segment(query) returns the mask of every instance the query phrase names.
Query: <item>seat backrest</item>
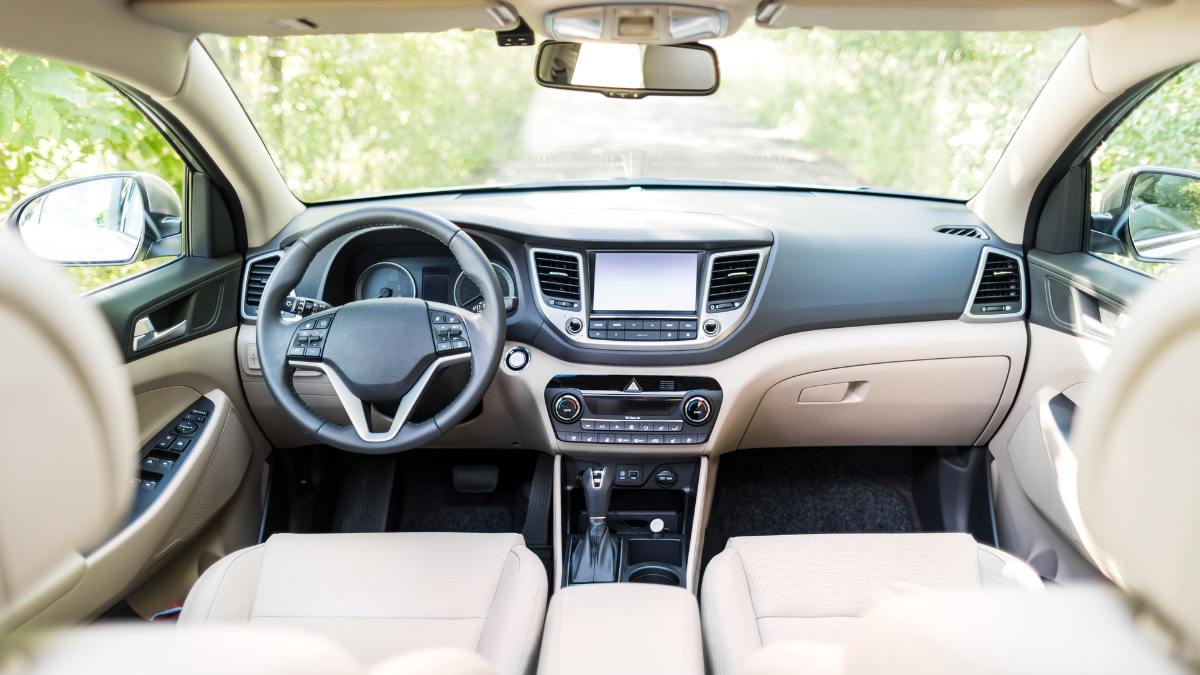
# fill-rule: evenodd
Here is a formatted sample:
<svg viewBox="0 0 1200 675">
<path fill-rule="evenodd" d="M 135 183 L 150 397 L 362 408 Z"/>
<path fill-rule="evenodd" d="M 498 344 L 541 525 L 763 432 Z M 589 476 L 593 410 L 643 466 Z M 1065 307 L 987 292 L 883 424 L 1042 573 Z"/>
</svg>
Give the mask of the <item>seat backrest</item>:
<svg viewBox="0 0 1200 675">
<path fill-rule="evenodd" d="M 5 347 L 0 370 L 0 637 L 73 586 L 84 573 L 83 554 L 106 537 L 126 512 L 134 493 L 130 484 L 134 476 L 136 424 L 130 385 L 112 331 L 97 310 L 85 301 L 71 298 L 72 290 L 64 274 L 37 261 L 14 235 L 0 231 L 0 343 Z"/>
<path fill-rule="evenodd" d="M 1079 496 L 1083 520 L 1104 564 L 1119 575 L 1117 581 L 1177 635 L 1185 658 L 1200 655 L 1200 266 L 1194 265 L 1138 301 L 1134 321 L 1120 336 L 1110 359 L 1092 385 L 1071 443 L 1079 458 Z"/>
</svg>

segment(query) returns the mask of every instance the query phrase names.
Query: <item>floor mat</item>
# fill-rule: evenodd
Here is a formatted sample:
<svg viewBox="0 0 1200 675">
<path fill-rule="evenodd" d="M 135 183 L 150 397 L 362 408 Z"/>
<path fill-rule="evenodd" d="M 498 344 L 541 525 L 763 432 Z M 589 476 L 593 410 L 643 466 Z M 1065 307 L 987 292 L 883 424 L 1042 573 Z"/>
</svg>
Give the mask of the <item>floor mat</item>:
<svg viewBox="0 0 1200 675">
<path fill-rule="evenodd" d="M 334 531 L 343 533 L 354 532 L 382 532 L 386 529 L 393 489 L 396 463 L 393 457 L 381 457 L 352 461 L 343 469 L 340 496 L 334 517 Z"/>
<path fill-rule="evenodd" d="M 820 449 L 789 449 L 745 450 L 723 455 L 719 461 L 714 502 L 705 536 L 702 566 L 723 549 L 729 537 L 789 534 L 905 532 L 919 531 L 911 496 L 904 491 L 904 481 L 910 470 L 903 456 L 881 454 L 877 461 L 869 452 L 904 453 L 898 449 Z M 877 479 L 867 473 L 880 473 Z"/>
<path fill-rule="evenodd" d="M 513 532 L 512 515 L 508 509 L 498 506 L 439 506 L 410 521 L 401 523 L 399 529 L 403 531 L 424 532 L 457 532 L 490 533 Z"/>
</svg>

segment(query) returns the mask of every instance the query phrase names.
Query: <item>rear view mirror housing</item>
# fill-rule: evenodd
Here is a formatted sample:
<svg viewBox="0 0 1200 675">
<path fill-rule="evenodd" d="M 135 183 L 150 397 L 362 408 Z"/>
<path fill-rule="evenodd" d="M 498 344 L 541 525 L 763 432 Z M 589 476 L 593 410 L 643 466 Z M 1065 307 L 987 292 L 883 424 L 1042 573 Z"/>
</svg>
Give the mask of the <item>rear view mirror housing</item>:
<svg viewBox="0 0 1200 675">
<path fill-rule="evenodd" d="M 649 45 L 545 41 L 540 45 L 535 64 L 535 80 L 543 87 L 594 92 L 613 98 L 638 99 L 648 96 L 708 96 L 719 88 L 719 66 L 715 50 L 708 46 L 696 44 L 666 45 Z"/>
<path fill-rule="evenodd" d="M 1200 173 L 1170 168 L 1144 166 L 1131 168 L 1116 174 L 1105 187 L 1101 195 L 1101 213 L 1092 216 L 1090 237 L 1091 251 L 1120 254 L 1145 262 L 1158 263 L 1163 262 L 1176 263 L 1200 257 Z"/>
<path fill-rule="evenodd" d="M 114 172 L 56 183 L 30 194 L 15 205 L 7 214 L 6 227 L 15 231 L 33 253 L 48 261 L 67 266 L 123 265 L 149 258 L 180 255 L 182 248 L 182 204 L 175 190 L 164 180 L 151 174 L 136 172 Z"/>
</svg>

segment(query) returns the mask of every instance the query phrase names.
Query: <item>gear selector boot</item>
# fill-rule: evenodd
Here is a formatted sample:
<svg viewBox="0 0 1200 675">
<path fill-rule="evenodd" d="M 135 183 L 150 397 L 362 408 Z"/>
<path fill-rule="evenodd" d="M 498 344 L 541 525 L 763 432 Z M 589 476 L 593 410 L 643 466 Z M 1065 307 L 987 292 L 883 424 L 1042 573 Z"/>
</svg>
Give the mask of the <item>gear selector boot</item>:
<svg viewBox="0 0 1200 675">
<path fill-rule="evenodd" d="M 618 550 L 616 542 L 609 531 L 606 520 L 613 479 L 612 472 L 605 467 L 589 467 L 583 473 L 583 488 L 589 519 L 586 536 L 572 551 L 570 583 L 616 582 Z"/>
</svg>

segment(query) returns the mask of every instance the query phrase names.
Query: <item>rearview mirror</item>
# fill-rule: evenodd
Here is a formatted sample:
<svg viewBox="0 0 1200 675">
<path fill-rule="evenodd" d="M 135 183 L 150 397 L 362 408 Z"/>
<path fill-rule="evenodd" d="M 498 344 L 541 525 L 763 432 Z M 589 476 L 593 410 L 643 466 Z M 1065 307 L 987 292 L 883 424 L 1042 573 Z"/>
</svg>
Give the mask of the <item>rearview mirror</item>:
<svg viewBox="0 0 1200 675">
<path fill-rule="evenodd" d="M 1101 205 L 1104 215 L 1093 220 L 1093 250 L 1122 253 L 1146 262 L 1181 262 L 1200 255 L 1200 174 L 1182 170 L 1154 167 L 1138 167 L 1121 172 L 1112 178 L 1101 195 Z"/>
<path fill-rule="evenodd" d="M 703 96 L 713 94 L 719 86 L 719 67 L 715 51 L 710 47 L 697 44 L 671 45 L 646 45 L 599 43 L 582 43 L 546 41 L 539 47 L 535 74 L 538 84 L 545 87 L 595 92 L 614 98 L 639 99 L 650 95 Z"/>
<path fill-rule="evenodd" d="M 10 210 L 6 225 L 17 230 L 25 244 L 35 254 L 50 261 L 66 265 L 122 265 L 148 257 L 177 256 L 181 251 L 182 205 L 174 189 L 159 177 L 144 173 L 120 172 L 67 181 L 46 187 L 28 196 Z"/>
</svg>

